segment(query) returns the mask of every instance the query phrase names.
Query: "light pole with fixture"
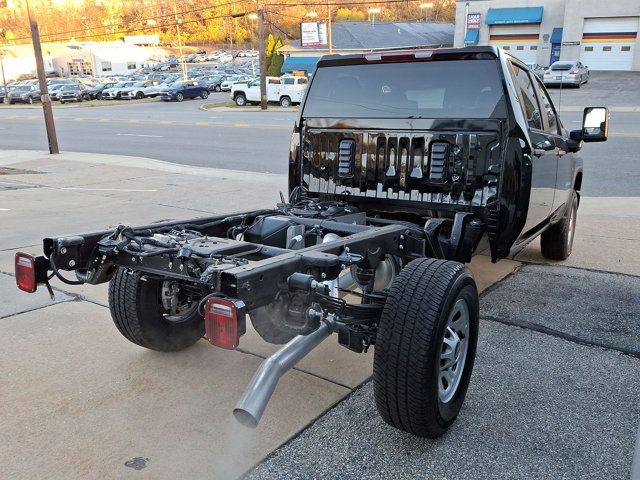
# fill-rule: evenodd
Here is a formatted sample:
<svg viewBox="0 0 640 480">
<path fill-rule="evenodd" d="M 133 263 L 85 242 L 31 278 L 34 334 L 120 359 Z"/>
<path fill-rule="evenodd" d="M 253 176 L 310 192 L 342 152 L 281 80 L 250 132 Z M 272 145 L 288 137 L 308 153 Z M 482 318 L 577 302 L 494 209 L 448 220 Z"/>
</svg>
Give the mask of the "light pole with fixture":
<svg viewBox="0 0 640 480">
<path fill-rule="evenodd" d="M 375 25 L 375 18 L 376 14 L 382 13 L 380 8 L 369 8 L 368 11 L 372 25 Z"/>
<path fill-rule="evenodd" d="M 419 7 L 425 11 L 425 22 L 429 21 L 428 20 L 430 10 L 433 9 L 434 5 L 432 2 L 428 2 L 430 3 L 421 3 Z"/>
</svg>

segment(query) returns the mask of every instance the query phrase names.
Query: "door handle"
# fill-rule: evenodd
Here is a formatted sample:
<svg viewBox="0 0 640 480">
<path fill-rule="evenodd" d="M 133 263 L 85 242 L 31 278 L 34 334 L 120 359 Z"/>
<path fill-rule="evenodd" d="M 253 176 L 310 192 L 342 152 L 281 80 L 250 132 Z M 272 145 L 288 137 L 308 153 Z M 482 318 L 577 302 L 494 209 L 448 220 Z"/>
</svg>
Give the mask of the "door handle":
<svg viewBox="0 0 640 480">
<path fill-rule="evenodd" d="M 533 151 L 533 155 L 537 157 L 540 157 L 546 154 L 547 152 L 546 150 L 542 149 L 534 148 Z"/>
</svg>

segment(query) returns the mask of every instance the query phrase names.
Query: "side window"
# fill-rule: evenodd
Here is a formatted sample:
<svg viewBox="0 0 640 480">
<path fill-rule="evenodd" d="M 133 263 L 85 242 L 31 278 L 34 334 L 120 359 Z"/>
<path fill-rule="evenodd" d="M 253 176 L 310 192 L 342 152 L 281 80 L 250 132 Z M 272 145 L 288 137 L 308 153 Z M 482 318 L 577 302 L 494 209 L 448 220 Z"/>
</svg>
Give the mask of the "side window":
<svg viewBox="0 0 640 480">
<path fill-rule="evenodd" d="M 547 118 L 547 127 L 545 130 L 550 133 L 557 134 L 559 133 L 559 127 L 560 125 L 555 111 L 552 103 L 546 92 L 542 86 L 540 81 L 537 79 L 538 86 L 538 90 L 545 113 Z"/>
<path fill-rule="evenodd" d="M 520 99 L 529 127 L 535 129 L 542 130 L 542 122 L 534 87 L 528 73 L 515 65 L 512 66 L 514 81 L 519 94 Z"/>
</svg>

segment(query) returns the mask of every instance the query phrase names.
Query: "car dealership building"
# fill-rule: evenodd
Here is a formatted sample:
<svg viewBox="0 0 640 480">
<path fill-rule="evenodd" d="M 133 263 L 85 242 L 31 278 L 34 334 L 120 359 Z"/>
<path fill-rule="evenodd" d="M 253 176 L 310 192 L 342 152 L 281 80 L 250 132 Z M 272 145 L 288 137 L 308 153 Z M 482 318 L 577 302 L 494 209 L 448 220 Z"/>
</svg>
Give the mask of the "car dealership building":
<svg viewBox="0 0 640 480">
<path fill-rule="evenodd" d="M 528 63 L 537 63 L 545 67 L 557 60 L 578 60 L 593 70 L 603 70 L 640 71 L 640 0 L 515 0 L 458 0 L 456 8 L 456 20 L 454 44 L 457 48 L 466 45 L 495 45 L 503 48 Z"/>
</svg>

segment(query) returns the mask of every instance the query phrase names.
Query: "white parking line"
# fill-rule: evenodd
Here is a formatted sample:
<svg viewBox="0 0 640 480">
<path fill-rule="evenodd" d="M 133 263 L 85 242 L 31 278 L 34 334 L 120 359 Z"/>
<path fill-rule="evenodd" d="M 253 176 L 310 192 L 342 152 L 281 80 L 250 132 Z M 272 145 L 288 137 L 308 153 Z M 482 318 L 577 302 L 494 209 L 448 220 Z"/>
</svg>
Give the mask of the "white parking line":
<svg viewBox="0 0 640 480">
<path fill-rule="evenodd" d="M 4 208 L 0 208 L 0 211 L 10 211 L 10 209 Z"/>
<path fill-rule="evenodd" d="M 130 189 L 108 188 L 92 188 L 70 187 L 62 187 L 61 190 L 87 191 L 106 191 L 129 192 L 156 192 L 156 189 Z"/>
<path fill-rule="evenodd" d="M 164 138 L 164 136 L 160 135 L 137 134 L 122 133 L 118 133 L 115 135 L 120 136 L 125 136 L 138 137 L 157 138 Z"/>
</svg>

